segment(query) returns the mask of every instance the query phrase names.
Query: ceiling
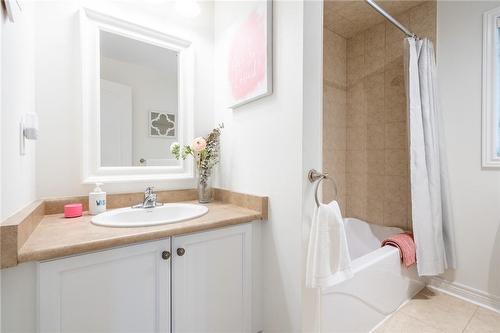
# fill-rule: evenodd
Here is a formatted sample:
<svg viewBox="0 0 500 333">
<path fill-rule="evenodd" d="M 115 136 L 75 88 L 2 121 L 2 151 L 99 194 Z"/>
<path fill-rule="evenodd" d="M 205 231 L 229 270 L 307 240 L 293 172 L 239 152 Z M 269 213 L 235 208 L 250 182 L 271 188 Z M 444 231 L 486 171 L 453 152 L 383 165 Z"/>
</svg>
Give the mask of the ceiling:
<svg viewBox="0 0 500 333">
<path fill-rule="evenodd" d="M 342 36 L 346 38 L 350 38 L 359 32 L 384 21 L 384 17 L 378 13 L 369 5 L 363 0 L 325 0 L 324 7 L 324 26 Z M 432 0 L 422 0 L 418 1 L 410 0 L 378 0 L 377 3 L 393 16 L 395 16 L 427 1 L 434 1 Z"/>
</svg>

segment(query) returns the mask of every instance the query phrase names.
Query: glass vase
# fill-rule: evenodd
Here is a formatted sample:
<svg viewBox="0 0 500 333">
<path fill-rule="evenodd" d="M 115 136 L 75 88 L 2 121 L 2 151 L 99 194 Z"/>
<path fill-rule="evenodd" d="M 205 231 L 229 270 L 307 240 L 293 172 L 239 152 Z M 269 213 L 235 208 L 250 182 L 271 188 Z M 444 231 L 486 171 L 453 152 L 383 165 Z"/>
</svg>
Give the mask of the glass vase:
<svg viewBox="0 0 500 333">
<path fill-rule="evenodd" d="M 198 198 L 199 203 L 203 204 L 212 202 L 213 198 L 212 182 L 212 178 L 210 172 L 206 172 L 200 171 L 202 172 L 198 172 L 198 180 L 197 184 Z"/>
</svg>

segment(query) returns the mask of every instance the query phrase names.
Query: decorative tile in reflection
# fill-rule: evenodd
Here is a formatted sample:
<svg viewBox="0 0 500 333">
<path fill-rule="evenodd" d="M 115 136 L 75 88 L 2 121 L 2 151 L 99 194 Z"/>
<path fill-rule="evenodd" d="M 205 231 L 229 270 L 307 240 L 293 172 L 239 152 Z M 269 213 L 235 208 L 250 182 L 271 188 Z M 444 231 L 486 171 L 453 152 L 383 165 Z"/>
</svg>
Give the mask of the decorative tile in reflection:
<svg viewBox="0 0 500 333">
<path fill-rule="evenodd" d="M 164 112 L 160 111 L 151 110 L 149 113 L 149 128 L 148 132 L 151 137 L 176 138 L 176 126 L 175 119 L 176 115 L 174 114 Z"/>
</svg>

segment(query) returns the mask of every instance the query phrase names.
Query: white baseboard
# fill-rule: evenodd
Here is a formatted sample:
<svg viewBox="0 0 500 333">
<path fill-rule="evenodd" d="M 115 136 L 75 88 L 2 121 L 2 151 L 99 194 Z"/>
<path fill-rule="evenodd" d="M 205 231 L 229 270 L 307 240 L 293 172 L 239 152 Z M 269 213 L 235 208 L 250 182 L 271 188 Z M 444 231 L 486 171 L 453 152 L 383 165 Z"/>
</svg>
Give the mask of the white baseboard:
<svg viewBox="0 0 500 333">
<path fill-rule="evenodd" d="M 435 289 L 480 306 L 494 311 L 500 313 L 500 297 L 495 296 L 484 292 L 458 283 L 450 282 L 438 277 L 432 277 L 427 279 L 427 284 L 428 288 Z"/>
</svg>

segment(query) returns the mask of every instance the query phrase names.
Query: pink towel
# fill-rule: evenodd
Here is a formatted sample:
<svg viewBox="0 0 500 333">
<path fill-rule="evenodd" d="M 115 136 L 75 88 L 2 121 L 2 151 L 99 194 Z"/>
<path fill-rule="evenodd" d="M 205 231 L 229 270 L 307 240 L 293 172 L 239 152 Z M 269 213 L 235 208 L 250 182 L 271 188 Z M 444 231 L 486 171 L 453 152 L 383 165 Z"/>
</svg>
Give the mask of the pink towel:
<svg viewBox="0 0 500 333">
<path fill-rule="evenodd" d="M 386 245 L 397 247 L 399 249 L 401 258 L 403 263 L 407 268 L 416 263 L 416 250 L 415 243 L 413 239 L 413 233 L 401 233 L 392 236 L 386 239 L 382 243 L 382 247 Z"/>
</svg>

